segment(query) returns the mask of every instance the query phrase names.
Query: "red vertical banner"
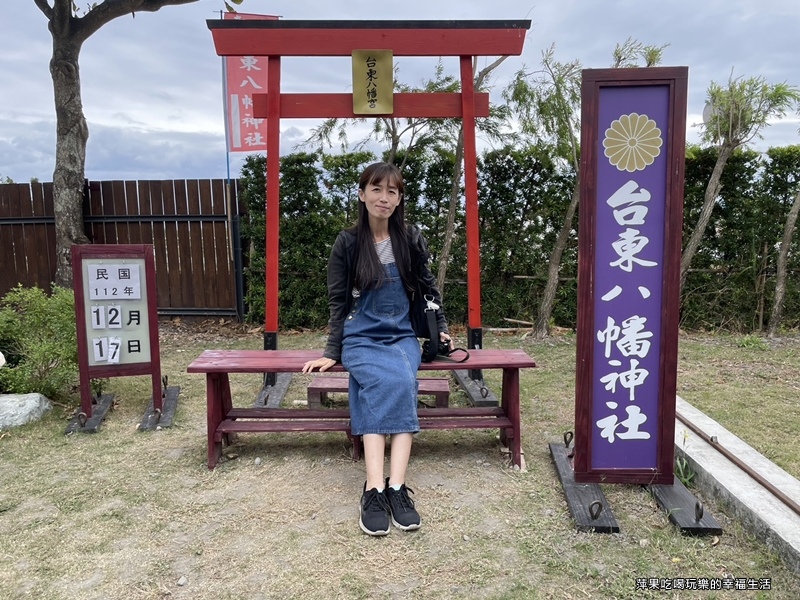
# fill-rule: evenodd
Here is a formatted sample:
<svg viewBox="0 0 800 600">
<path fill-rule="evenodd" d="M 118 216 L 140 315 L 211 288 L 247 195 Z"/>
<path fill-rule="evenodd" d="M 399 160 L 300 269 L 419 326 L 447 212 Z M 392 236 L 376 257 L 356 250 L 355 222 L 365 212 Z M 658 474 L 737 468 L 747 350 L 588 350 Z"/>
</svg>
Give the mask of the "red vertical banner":
<svg viewBox="0 0 800 600">
<path fill-rule="evenodd" d="M 227 56 L 223 58 L 225 67 L 225 103 L 228 152 L 264 152 L 267 148 L 267 119 L 255 118 L 253 110 L 253 94 L 267 94 L 268 69 L 266 57 L 246 56 Z M 226 12 L 223 17 L 226 20 L 278 20 L 276 16 Z"/>
</svg>

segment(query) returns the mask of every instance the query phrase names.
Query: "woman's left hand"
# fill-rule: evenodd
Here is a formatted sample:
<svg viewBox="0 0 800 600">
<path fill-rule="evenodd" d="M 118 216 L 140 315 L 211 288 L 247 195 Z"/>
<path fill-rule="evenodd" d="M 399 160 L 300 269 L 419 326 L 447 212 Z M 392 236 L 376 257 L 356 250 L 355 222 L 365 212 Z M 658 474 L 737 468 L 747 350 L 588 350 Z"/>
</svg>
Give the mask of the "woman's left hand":
<svg viewBox="0 0 800 600">
<path fill-rule="evenodd" d="M 443 343 L 447 343 L 450 350 L 453 350 L 455 346 L 451 337 L 447 332 L 440 332 L 439 335 L 440 341 Z"/>
<path fill-rule="evenodd" d="M 323 357 L 318 359 L 311 361 L 306 362 L 303 367 L 301 371 L 303 373 L 311 373 L 316 367 L 321 372 L 323 372 L 335 365 L 337 361 L 326 357 Z"/>
</svg>

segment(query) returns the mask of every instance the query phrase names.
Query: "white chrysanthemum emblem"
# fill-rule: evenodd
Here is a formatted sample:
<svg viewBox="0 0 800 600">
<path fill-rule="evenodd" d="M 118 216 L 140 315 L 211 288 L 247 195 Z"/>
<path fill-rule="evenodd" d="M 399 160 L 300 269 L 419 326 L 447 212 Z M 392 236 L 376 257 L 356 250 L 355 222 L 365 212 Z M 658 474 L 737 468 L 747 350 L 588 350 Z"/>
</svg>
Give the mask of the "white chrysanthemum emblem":
<svg viewBox="0 0 800 600">
<path fill-rule="evenodd" d="M 605 149 L 604 153 L 612 165 L 616 166 L 620 171 L 632 172 L 642 170 L 651 165 L 659 154 L 662 145 L 661 130 L 656 126 L 656 122 L 645 115 L 631 113 L 613 121 L 610 127 L 606 130 L 603 145 Z"/>
</svg>

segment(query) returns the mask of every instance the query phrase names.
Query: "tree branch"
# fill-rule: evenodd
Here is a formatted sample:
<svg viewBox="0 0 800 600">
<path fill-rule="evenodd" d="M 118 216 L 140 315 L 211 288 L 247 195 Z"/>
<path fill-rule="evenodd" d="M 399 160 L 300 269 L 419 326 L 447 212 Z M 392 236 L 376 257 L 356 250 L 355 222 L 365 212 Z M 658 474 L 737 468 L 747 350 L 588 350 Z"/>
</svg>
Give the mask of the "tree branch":
<svg viewBox="0 0 800 600">
<path fill-rule="evenodd" d="M 38 7 L 48 20 L 51 20 L 53 16 L 53 8 L 49 5 L 47 0 L 33 0 L 35 5 Z"/>
<path fill-rule="evenodd" d="M 166 6 L 187 4 L 196 2 L 199 0 L 103 0 L 105 1 L 93 8 L 83 17 L 79 19 L 75 34 L 81 41 L 85 40 L 107 23 L 119 17 L 137 12 L 155 12 Z"/>
<path fill-rule="evenodd" d="M 508 55 L 500 57 L 480 71 L 475 79 L 475 86 L 477 90 L 481 90 L 485 79 L 488 75 L 508 58 Z"/>
</svg>

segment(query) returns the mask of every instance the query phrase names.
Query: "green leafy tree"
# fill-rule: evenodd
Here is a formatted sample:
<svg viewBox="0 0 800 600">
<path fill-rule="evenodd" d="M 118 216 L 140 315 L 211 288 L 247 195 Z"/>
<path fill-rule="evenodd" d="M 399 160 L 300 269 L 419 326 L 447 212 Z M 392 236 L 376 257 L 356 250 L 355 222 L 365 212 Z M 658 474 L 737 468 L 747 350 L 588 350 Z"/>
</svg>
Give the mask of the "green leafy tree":
<svg viewBox="0 0 800 600">
<path fill-rule="evenodd" d="M 455 154 L 450 182 L 450 195 L 444 239 L 437 276 L 437 286 L 443 296 L 451 251 L 454 238 L 455 226 L 459 203 L 462 196 L 461 183 L 465 150 L 464 141 L 464 126 L 463 119 L 447 121 L 452 126 L 440 128 L 440 135 L 443 135 L 445 144 L 448 141 L 455 146 Z M 490 117 L 477 120 L 476 126 L 489 140 L 498 140 L 502 138 L 504 125 L 508 123 L 509 112 L 507 106 L 490 106 Z M 475 74 L 473 85 L 476 92 L 488 92 L 488 80 L 492 72 L 506 60 L 507 56 L 501 56 Z M 453 132 L 452 123 L 458 123 L 455 139 L 448 135 Z M 473 60 L 473 74 L 477 66 L 477 56 Z"/>
<path fill-rule="evenodd" d="M 575 173 L 579 174 L 579 158 L 580 116 L 581 98 L 580 94 L 582 65 L 579 61 L 561 62 L 555 59 L 555 45 L 543 52 L 540 67 L 531 71 L 526 68 L 521 69 L 504 92 L 504 96 L 509 100 L 520 120 L 522 131 L 526 134 L 550 144 L 554 155 L 569 164 Z M 578 208 L 580 194 L 579 181 L 576 177 L 570 200 L 565 209 L 557 240 L 549 260 L 547 281 L 541 300 L 534 328 L 535 336 L 542 337 L 548 336 L 553 308 L 556 297 L 562 257 L 571 237 L 575 235 L 573 221 Z M 624 44 L 616 46 L 613 55 L 613 65 L 619 67 L 636 67 L 642 58 L 647 66 L 655 66 L 661 60 L 664 47 L 646 46 L 629 38 Z"/>
<path fill-rule="evenodd" d="M 504 92 L 505 97 L 511 102 L 520 118 L 522 131 L 549 145 L 554 156 L 570 165 L 575 173 L 579 173 L 580 92 L 582 64 L 578 61 L 562 62 L 555 60 L 555 45 L 543 52 L 540 68 L 530 71 L 524 68 L 517 73 L 512 83 Z M 575 234 L 573 222 L 577 210 L 580 194 L 579 184 L 576 180 L 569 202 L 564 210 L 558 236 L 548 261 L 549 266 L 545 288 L 541 298 L 534 328 L 535 336 L 544 337 L 549 334 L 550 322 L 557 289 L 562 256 L 571 236 Z"/>
<path fill-rule="evenodd" d="M 768 84 L 763 77 L 741 78 L 730 76 L 726 88 L 714 82 L 709 85 L 706 116 L 701 135 L 703 141 L 716 146 L 718 153 L 715 165 L 706 187 L 702 208 L 681 257 L 680 273 L 682 289 L 693 259 L 700 246 L 720 191 L 722 174 L 726 164 L 735 150 L 747 144 L 755 138 L 760 138 L 762 130 L 767 126 L 770 119 L 783 117 L 791 106 L 800 100 L 800 90 L 785 83 Z"/>
<path fill-rule="evenodd" d="M 317 153 L 300 153 L 280 157 L 280 204 L 279 293 L 281 328 L 321 327 L 329 320 L 326 281 L 326 267 L 331 248 L 339 231 L 347 225 L 345 213 L 340 204 L 341 198 L 323 192 L 331 175 L 323 172 Z M 262 155 L 251 155 L 246 160 L 241 172 L 240 191 L 248 209 L 248 221 L 243 228 L 243 235 L 250 243 L 250 256 L 246 280 L 246 298 L 248 321 L 263 322 L 265 303 L 265 228 L 266 158 Z M 359 159 L 342 159 L 344 164 L 357 165 Z"/>
<path fill-rule="evenodd" d="M 548 144 L 504 147 L 484 153 L 480 162 L 480 195 L 482 199 L 480 216 L 482 271 L 487 292 L 482 303 L 485 321 L 501 326 L 505 318 L 528 321 L 534 318 L 547 276 L 547 264 L 558 235 L 563 197 L 569 196 L 574 186 L 574 172 L 552 157 Z M 574 279 L 577 268 L 577 249 L 573 243 L 564 254 L 561 273 Z M 575 326 L 575 317 L 564 313 L 575 310 L 575 286 L 571 286 L 572 299 L 558 306 L 560 323 Z"/>
<path fill-rule="evenodd" d="M 247 214 L 241 225 L 242 239 L 248 244 L 247 263 L 245 270 L 245 300 L 247 320 L 251 322 L 263 322 L 265 303 L 265 244 L 266 178 L 266 159 L 265 155 L 251 154 L 246 159 L 241 169 L 238 188 L 242 202 L 247 208 Z"/>
<path fill-rule="evenodd" d="M 711 216 L 703 243 L 695 256 L 692 272 L 687 277 L 681 299 L 682 326 L 690 328 L 721 328 L 751 331 L 757 324 L 758 305 L 764 298 L 764 275 L 768 253 L 764 250 L 765 240 L 774 239 L 774 220 L 765 218 L 763 212 L 770 213 L 767 200 L 761 191 L 760 174 L 765 166 L 760 153 L 741 147 L 732 154 L 721 177 L 718 207 Z M 716 147 L 689 145 L 686 152 L 685 172 L 683 234 L 684 240 L 691 235 L 693 226 L 702 210 L 706 185 L 717 161 L 718 151 Z"/>
<path fill-rule="evenodd" d="M 441 264 L 446 261 L 448 268 L 456 269 L 456 277 L 463 279 L 466 275 L 465 269 L 466 257 L 464 252 L 445 254 L 449 242 L 450 246 L 465 248 L 464 211 L 464 203 L 456 201 L 451 223 L 449 214 L 452 206 L 453 184 L 453 175 L 457 158 L 453 147 L 443 140 L 441 143 L 403 157 L 405 164 L 404 173 L 406 185 L 406 221 L 417 224 L 425 234 L 432 257 L 432 269 L 442 273 Z M 463 198 L 463 187 L 459 183 L 456 192 L 458 201 Z M 448 297 L 448 316 L 451 303 Z"/>
<path fill-rule="evenodd" d="M 617 44 L 612 54 L 613 61 L 612 68 L 631 68 L 640 66 L 639 61 L 643 62 L 645 67 L 649 67 L 656 66 L 662 62 L 664 50 L 670 45 L 666 44 L 660 46 L 650 45 L 646 45 L 633 38 L 629 38 L 622 44 Z"/>
<path fill-rule="evenodd" d="M 319 166 L 319 156 L 315 153 L 296 153 L 281 157 L 281 186 L 280 259 L 279 266 L 280 282 L 279 301 L 282 307 L 281 316 L 282 326 L 288 328 L 301 327 L 310 323 L 319 326 L 326 323 L 329 317 L 326 278 L 326 267 L 331 248 L 339 232 L 346 224 L 343 219 L 343 213 L 321 191 L 322 172 Z"/>
<path fill-rule="evenodd" d="M 334 204 L 344 215 L 347 223 L 355 222 L 357 216 L 358 202 L 358 184 L 361 173 L 366 166 L 375 161 L 375 156 L 372 152 L 362 151 L 342 154 L 323 154 L 321 157 L 323 173 L 323 184 L 328 196 Z"/>
</svg>

